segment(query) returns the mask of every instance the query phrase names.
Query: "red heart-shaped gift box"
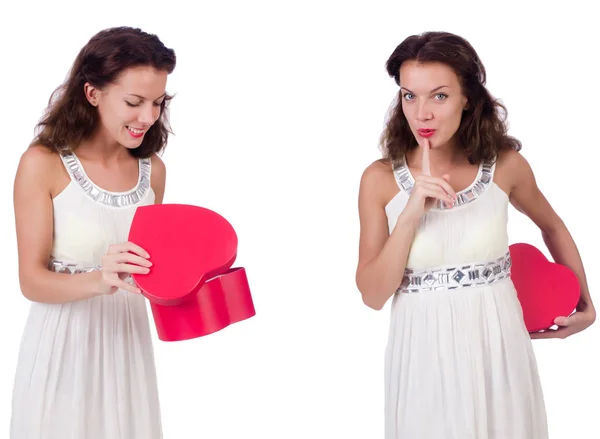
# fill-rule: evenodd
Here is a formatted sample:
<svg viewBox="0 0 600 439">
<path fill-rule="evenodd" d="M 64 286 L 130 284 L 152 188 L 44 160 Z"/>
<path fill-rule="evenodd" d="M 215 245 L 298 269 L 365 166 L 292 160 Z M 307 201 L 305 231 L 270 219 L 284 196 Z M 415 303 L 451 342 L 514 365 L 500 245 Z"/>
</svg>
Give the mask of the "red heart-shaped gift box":
<svg viewBox="0 0 600 439">
<path fill-rule="evenodd" d="M 160 204 L 139 207 L 134 216 L 129 234 L 129 240 L 148 251 L 152 265 L 148 274 L 133 274 L 133 279 L 145 297 L 149 300 L 159 338 L 164 341 L 177 341 L 200 337 L 220 330 L 231 324 L 255 316 L 255 311 L 246 275 L 245 268 L 231 268 L 237 256 L 238 239 L 234 229 L 226 219 L 212 210 L 196 206 L 180 204 Z"/>
<path fill-rule="evenodd" d="M 511 277 L 521 304 L 525 324 L 528 331 L 533 332 L 547 329 L 555 325 L 554 321 L 557 316 L 569 316 L 574 310 L 580 298 L 580 286 L 577 277 L 568 267 L 549 261 L 541 251 L 532 245 L 524 243 L 516 243 L 509 246 L 511 258 Z"/>
</svg>

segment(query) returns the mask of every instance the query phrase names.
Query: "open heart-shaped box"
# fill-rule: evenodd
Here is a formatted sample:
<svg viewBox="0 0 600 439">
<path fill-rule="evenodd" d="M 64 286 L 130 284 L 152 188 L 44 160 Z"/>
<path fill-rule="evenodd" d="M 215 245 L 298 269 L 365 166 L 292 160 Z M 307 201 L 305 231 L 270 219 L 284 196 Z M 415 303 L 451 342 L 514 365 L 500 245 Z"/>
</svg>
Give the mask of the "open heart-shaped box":
<svg viewBox="0 0 600 439">
<path fill-rule="evenodd" d="M 133 274 L 133 279 L 145 297 L 149 300 L 159 339 L 166 341 L 180 341 L 204 336 L 220 330 L 232 324 L 256 315 L 244 267 L 232 268 L 237 255 L 238 238 L 231 224 L 222 216 L 211 210 L 196 206 L 181 204 L 159 204 L 138 207 L 134 216 L 129 234 L 129 240 L 149 252 L 152 265 L 148 274 Z"/>
<path fill-rule="evenodd" d="M 569 316 L 575 309 L 580 297 L 580 285 L 577 277 L 568 267 L 549 261 L 541 251 L 532 245 L 524 243 L 516 243 L 509 246 L 511 258 L 511 277 L 516 290 L 522 308 L 525 325 L 529 333 L 547 329 L 555 325 L 554 320 L 560 316 Z"/>
</svg>

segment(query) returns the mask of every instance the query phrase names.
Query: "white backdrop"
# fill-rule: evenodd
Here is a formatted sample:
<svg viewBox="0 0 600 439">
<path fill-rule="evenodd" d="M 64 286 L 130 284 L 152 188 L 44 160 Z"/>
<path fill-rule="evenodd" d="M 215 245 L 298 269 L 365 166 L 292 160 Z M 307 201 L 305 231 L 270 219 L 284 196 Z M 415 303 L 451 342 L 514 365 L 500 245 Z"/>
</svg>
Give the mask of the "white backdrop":
<svg viewBox="0 0 600 439">
<path fill-rule="evenodd" d="M 34 4 L 25 0 L 1 6 L 0 22 L 2 98 L 0 112 L 2 160 L 0 178 L 1 232 L 4 293 L 1 311 L 0 437 L 8 437 L 12 384 L 21 333 L 29 307 L 19 290 L 12 199 L 13 174 L 51 92 L 61 83 L 78 51 L 96 31 L 116 25 L 134 25 L 156 34 L 177 53 L 178 65 L 168 84 L 168 91 L 177 94 L 170 107 L 174 134 L 164 155 L 168 174 L 165 201 L 202 205 L 220 212 L 235 225 L 240 239 L 238 265 L 247 268 L 258 316 L 203 339 L 171 344 L 155 341 L 165 438 L 383 438 L 383 353 L 386 341 L 389 307 L 378 313 L 364 306 L 354 283 L 358 237 L 357 192 L 361 172 L 380 155 L 377 146 L 384 114 L 397 89 L 383 68 L 388 55 L 406 36 L 428 30 L 446 30 L 466 37 L 479 53 L 488 71 L 488 88 L 508 106 L 511 133 L 524 141 L 523 155 L 531 162 L 542 190 L 570 228 L 583 258 L 592 294 L 599 309 L 598 234 L 593 219 L 599 164 L 597 66 L 598 38 L 596 17 L 583 1 L 562 2 L 559 7 L 529 6 L 529 2 L 497 2 L 493 8 L 483 2 L 286 1 L 161 2 L 103 1 L 92 6 L 64 0 Z M 596 439 L 600 431 L 597 396 L 600 390 L 599 323 L 586 331 L 566 340 L 539 340 L 535 344 L 553 439 Z M 526 241 L 545 249 L 539 232 L 528 219 L 512 209 L 510 216 L 510 242 Z"/>
</svg>

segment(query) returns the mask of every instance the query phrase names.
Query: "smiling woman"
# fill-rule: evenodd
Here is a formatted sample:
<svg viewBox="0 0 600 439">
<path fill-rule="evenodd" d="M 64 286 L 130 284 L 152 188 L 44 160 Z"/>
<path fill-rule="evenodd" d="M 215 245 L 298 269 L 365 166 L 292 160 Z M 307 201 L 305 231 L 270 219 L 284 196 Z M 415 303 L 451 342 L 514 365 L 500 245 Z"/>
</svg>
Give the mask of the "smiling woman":
<svg viewBox="0 0 600 439">
<path fill-rule="evenodd" d="M 175 53 L 163 47 L 158 39 L 144 38 L 137 30 L 126 28 L 114 28 L 99 33 L 81 50 L 74 63 L 66 82 L 53 93 L 47 113 L 37 127 L 41 130 L 31 145 L 40 145 L 59 152 L 72 152 L 83 146 L 84 142 L 104 137 L 109 131 L 111 142 L 122 141 L 133 157 L 148 158 L 165 147 L 170 128 L 168 122 L 167 105 L 171 98 L 165 91 L 167 76 L 175 69 Z M 142 141 L 132 142 L 125 132 L 126 127 L 137 131 L 133 137 Z"/>
<path fill-rule="evenodd" d="M 65 83 L 52 96 L 47 113 L 40 122 L 38 135 L 21 157 L 14 185 L 14 195 L 21 292 L 32 302 L 21 343 L 14 386 L 10 438 L 79 439 L 132 438 L 159 439 L 162 433 L 153 351 L 145 301 L 137 289 L 128 279 L 132 273 L 147 273 L 151 264 L 148 253 L 137 245 L 127 242 L 129 227 L 137 207 L 162 202 L 165 184 L 165 167 L 157 154 L 165 147 L 169 132 L 166 108 L 170 98 L 166 92 L 167 77 L 175 68 L 175 52 L 165 47 L 157 37 L 133 28 L 123 27 L 105 30 L 95 35 L 80 52 Z"/>
<path fill-rule="evenodd" d="M 115 84 L 110 84 L 105 91 L 90 84 L 86 84 L 85 89 L 86 95 L 93 105 L 98 107 L 98 112 L 104 123 L 105 130 L 112 131 L 113 137 L 120 140 L 123 145 L 134 150 L 140 146 L 140 141 L 160 116 L 162 103 L 165 99 L 165 90 L 167 79 L 167 71 L 156 69 L 150 66 L 136 66 L 128 69 L 121 74 Z M 131 92 L 140 89 L 139 94 L 144 90 L 153 97 L 147 97 Z M 99 106 L 101 98 L 105 100 L 105 105 Z"/>
</svg>

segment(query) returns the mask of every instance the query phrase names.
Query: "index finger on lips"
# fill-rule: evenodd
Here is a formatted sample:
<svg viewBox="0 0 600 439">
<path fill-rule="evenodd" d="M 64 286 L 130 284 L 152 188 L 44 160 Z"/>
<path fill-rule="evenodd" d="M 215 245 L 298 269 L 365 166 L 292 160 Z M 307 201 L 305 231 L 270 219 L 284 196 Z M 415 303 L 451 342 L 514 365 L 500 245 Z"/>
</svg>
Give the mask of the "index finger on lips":
<svg viewBox="0 0 600 439">
<path fill-rule="evenodd" d="M 422 174 L 427 176 L 431 176 L 429 151 L 430 147 L 430 145 L 428 139 L 424 139 L 424 140 L 422 148 L 423 152 L 422 153 Z"/>
</svg>

